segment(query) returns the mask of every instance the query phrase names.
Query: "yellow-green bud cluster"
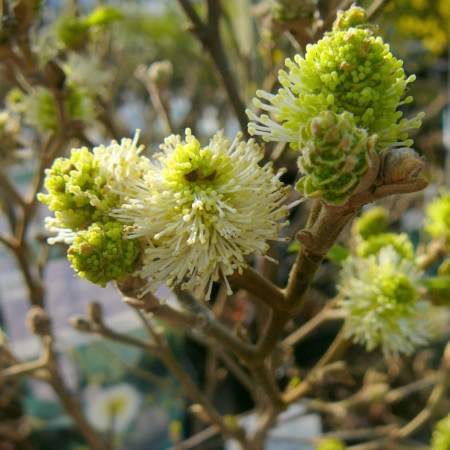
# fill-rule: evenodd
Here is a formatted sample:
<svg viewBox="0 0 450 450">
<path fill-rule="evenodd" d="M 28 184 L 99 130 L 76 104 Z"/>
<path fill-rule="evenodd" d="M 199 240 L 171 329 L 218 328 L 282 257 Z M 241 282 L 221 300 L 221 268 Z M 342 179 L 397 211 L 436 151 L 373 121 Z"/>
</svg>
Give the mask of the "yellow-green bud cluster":
<svg viewBox="0 0 450 450">
<path fill-rule="evenodd" d="M 440 196 L 433 201 L 427 208 L 427 219 L 425 225 L 426 231 L 432 236 L 436 238 L 445 238 L 448 244 L 450 244 L 450 191 L 443 190 Z"/>
<path fill-rule="evenodd" d="M 55 216 L 59 222 L 59 226 L 74 231 L 85 228 L 92 223 L 103 219 L 106 210 L 112 210 L 113 202 L 117 200 L 118 196 L 109 192 L 106 185 L 106 179 L 99 174 L 99 160 L 84 146 L 79 149 L 72 149 L 70 158 L 57 158 L 50 169 L 47 169 L 44 185 L 49 194 L 38 194 L 39 201 L 48 205 L 50 210 L 55 212 Z M 90 204 L 93 198 L 101 199 L 104 208 L 100 209 Z"/>
<path fill-rule="evenodd" d="M 261 166 L 257 163 L 264 157 L 263 149 L 252 140 L 242 141 L 240 132 L 231 143 L 221 131 L 214 135 L 207 146 L 202 146 L 188 128 L 185 139 L 178 135 L 172 135 L 166 138 L 161 146 L 162 152 L 154 155 L 154 161 L 144 177 L 144 182 L 137 186 L 134 194 L 130 194 L 120 209 L 114 210 L 114 217 L 124 222 L 135 224 L 130 236 L 144 239 L 149 243 L 142 258 L 141 277 L 150 279 L 143 292 L 155 291 L 162 283 L 204 293 L 206 300 L 210 298 L 213 282 L 223 279 L 227 285 L 227 277 L 236 272 L 241 273 L 247 264 L 244 257 L 254 254 L 265 255 L 269 247 L 266 240 L 288 240 L 278 236 L 281 229 L 287 225 L 288 208 L 284 203 L 290 191 L 279 180 L 284 170 L 275 173 L 271 163 Z M 233 293 L 228 284 L 228 292 Z"/>
<path fill-rule="evenodd" d="M 57 236 L 48 239 L 49 243 L 61 241 L 71 245 L 67 255 L 78 275 L 102 286 L 109 280 L 122 280 L 125 274 L 134 271 L 141 249 L 140 240 L 127 241 L 126 236 L 128 221 L 111 219 L 111 214 L 114 209 L 119 208 L 127 195 L 134 194 L 149 167 L 151 161 L 139 154 L 144 147 L 137 148 L 138 130 L 134 139 L 122 139 L 120 144 L 114 140 L 107 148 L 103 145 L 94 148 L 92 152 L 86 148 L 72 149 L 70 158 L 57 158 L 50 169 L 47 169 L 44 185 L 49 194 L 39 194 L 38 198 L 42 203 L 47 204 L 56 216 L 46 218 L 46 228 L 53 232 L 57 232 Z"/>
<path fill-rule="evenodd" d="M 388 246 L 392 246 L 395 251 L 404 259 L 412 260 L 414 257 L 414 248 L 412 243 L 406 233 L 394 234 L 396 233 L 379 233 L 370 236 L 359 244 L 356 249 L 356 252 L 359 257 L 367 257 L 371 255 L 375 255 L 379 253 L 381 249 Z"/>
<path fill-rule="evenodd" d="M 250 111 L 246 112 L 253 122 L 249 124 L 249 133 L 261 135 L 265 141 L 287 141 L 293 149 L 298 150 L 301 130 L 312 117 L 317 116 L 322 110 L 330 110 L 339 114 L 345 111 L 352 113 L 357 127 L 365 128 L 369 135 L 378 134 L 377 150 L 392 146 L 412 146 L 412 140 L 408 138 L 408 130 L 420 127 L 423 113 L 410 120 L 402 119 L 402 112 L 397 109 L 403 104 L 412 102 L 413 98 L 409 96 L 402 100 L 408 84 L 415 80 L 415 76 L 406 77 L 402 67 L 403 62 L 394 57 L 389 50 L 389 46 L 367 26 L 359 26 L 341 30 L 345 21 L 350 26 L 355 19 L 351 16 L 345 18 L 345 13 L 335 28 L 315 44 L 307 46 L 305 57 L 296 54 L 294 61 L 287 59 L 286 64 L 290 72 L 279 71 L 279 80 L 282 87 L 275 95 L 261 90 L 256 93 L 258 98 L 254 99 L 255 106 L 270 114 L 263 113 L 259 117 Z"/>
<path fill-rule="evenodd" d="M 329 438 L 328 439 L 324 439 L 320 441 L 319 445 L 317 446 L 316 450 L 345 450 L 347 447 L 343 442 L 337 439 Z"/>
<path fill-rule="evenodd" d="M 76 233 L 74 240 L 68 251 L 68 258 L 77 272 L 79 276 L 103 287 L 111 280 L 122 281 L 127 273 L 133 272 L 142 249 L 139 240 L 126 238 L 123 225 L 118 222 L 111 221 L 106 223 L 96 222 L 89 226 L 86 230 L 82 230 Z"/>
<path fill-rule="evenodd" d="M 429 307 L 429 303 L 419 300 L 419 285 L 421 274 L 410 260 L 404 259 L 390 246 L 382 248 L 377 255 L 372 255 L 366 258 L 348 258 L 344 263 L 340 288 L 344 295 L 344 299 L 340 304 L 348 313 L 345 329 L 346 336 L 361 344 L 365 345 L 368 351 L 380 347 L 385 355 L 396 355 L 400 353 L 410 354 L 415 348 L 425 343 L 429 335 L 429 324 L 423 317 Z"/>
<path fill-rule="evenodd" d="M 58 121 L 57 106 L 53 94 L 46 88 L 41 86 L 36 88 L 32 94 L 21 96 L 20 101 L 24 104 L 20 108 L 24 115 L 25 123 L 44 131 L 48 130 L 57 131 L 59 126 Z M 68 87 L 66 99 L 68 120 L 79 120 L 85 122 L 92 120 L 95 116 L 95 111 L 92 98 L 83 90 L 71 83 Z"/>
<path fill-rule="evenodd" d="M 369 165 L 368 152 L 374 141 L 368 138 L 367 133 L 364 129 L 356 127 L 352 114 L 346 112 L 339 114 L 329 110 L 321 112 L 315 117 L 309 120 L 306 125 L 301 131 L 299 144 L 301 151 L 301 155 L 298 160 L 299 169 L 303 176 L 296 185 L 296 189 L 305 197 L 316 198 L 320 197 L 330 204 L 339 205 L 345 203 L 350 195 L 358 188 L 362 176 L 366 171 Z"/>
<path fill-rule="evenodd" d="M 88 26 L 84 18 L 78 16 L 72 15 L 65 15 L 56 22 L 55 27 L 56 34 L 61 43 L 65 46 L 69 48 L 76 48 L 88 39 Z"/>
<path fill-rule="evenodd" d="M 354 221 L 354 227 L 356 231 L 361 237 L 363 239 L 367 239 L 372 236 L 378 234 L 382 233 L 388 228 L 388 223 L 385 210 L 381 207 L 373 207 L 362 214 L 359 218 Z"/>
<path fill-rule="evenodd" d="M 448 450 L 450 447 L 450 413 L 444 418 L 438 422 L 433 433 L 431 441 L 431 450 Z"/>
</svg>

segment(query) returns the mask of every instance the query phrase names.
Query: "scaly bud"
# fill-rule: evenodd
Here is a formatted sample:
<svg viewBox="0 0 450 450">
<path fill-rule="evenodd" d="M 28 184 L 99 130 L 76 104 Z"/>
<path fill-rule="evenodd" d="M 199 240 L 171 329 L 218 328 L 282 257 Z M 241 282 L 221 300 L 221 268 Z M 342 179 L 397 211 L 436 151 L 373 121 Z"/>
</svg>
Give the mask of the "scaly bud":
<svg viewBox="0 0 450 450">
<path fill-rule="evenodd" d="M 357 128 L 352 114 L 345 112 L 339 115 L 332 111 L 322 111 L 318 116 L 309 120 L 301 132 L 299 146 L 301 153 L 298 162 L 300 172 L 304 175 L 296 185 L 296 189 L 305 197 L 316 198 L 320 197 L 329 204 L 339 205 L 345 203 L 350 195 L 358 189 L 362 176 L 367 170 L 369 166 L 368 154 L 374 141 L 368 138 L 367 133 L 364 129 Z"/>
</svg>

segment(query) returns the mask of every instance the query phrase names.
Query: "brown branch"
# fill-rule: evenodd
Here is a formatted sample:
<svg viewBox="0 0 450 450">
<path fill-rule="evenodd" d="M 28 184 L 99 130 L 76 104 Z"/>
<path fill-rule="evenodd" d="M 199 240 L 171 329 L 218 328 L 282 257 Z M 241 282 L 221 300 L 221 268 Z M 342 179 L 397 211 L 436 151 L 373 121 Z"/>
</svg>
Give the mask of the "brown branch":
<svg viewBox="0 0 450 450">
<path fill-rule="evenodd" d="M 332 310 L 332 306 L 330 305 L 321 310 L 318 314 L 308 321 L 302 326 L 288 336 L 282 341 L 282 345 L 290 347 L 296 345 L 321 326 L 325 323 L 332 320 L 340 320 L 345 319 L 346 313 L 340 310 Z"/>
<path fill-rule="evenodd" d="M 0 231 L 0 242 L 2 243 L 11 250 L 13 250 L 17 244 L 13 238 L 5 233 L 1 230 Z"/>
<path fill-rule="evenodd" d="M 240 124 L 242 132 L 247 139 L 249 137 L 247 126 L 248 120 L 245 111 L 245 106 L 240 97 L 236 82 L 229 67 L 222 41 L 220 36 L 219 23 L 219 19 L 222 13 L 219 0 L 207 0 L 207 13 L 208 23 L 204 23 L 195 10 L 189 0 L 178 0 L 181 6 L 193 24 L 192 30 L 209 54 L 214 64 L 216 75 L 223 87 L 234 112 Z"/>
<path fill-rule="evenodd" d="M 250 267 L 249 267 L 244 270 L 242 274 L 235 273 L 228 278 L 231 284 L 252 294 L 260 300 L 270 308 L 276 310 L 281 309 L 284 301 L 284 295 L 281 289 L 279 288 L 268 279 L 264 277 Z"/>
<path fill-rule="evenodd" d="M 199 388 L 178 361 L 169 346 L 165 338 L 163 329 L 155 328 L 151 321 L 146 321 L 145 327 L 149 333 L 153 337 L 154 345 L 152 349 L 161 360 L 166 367 L 173 373 L 184 388 L 187 396 L 195 403 L 199 403 L 209 417 L 221 430 L 225 435 L 236 438 L 240 443 L 245 443 L 245 433 L 238 427 L 231 427 L 214 407 L 208 398 Z"/>
<path fill-rule="evenodd" d="M 311 370 L 305 379 L 296 387 L 283 394 L 283 399 L 286 404 L 290 404 L 299 398 L 307 394 L 310 390 L 312 386 L 312 382 L 319 371 L 329 364 L 341 357 L 351 344 L 349 340 L 344 337 L 342 328 L 333 342 L 326 352 L 318 362 Z"/>
<path fill-rule="evenodd" d="M 441 401 L 445 397 L 448 381 L 448 374 L 445 370 L 441 369 L 439 379 L 432 391 L 429 397 L 426 405 L 424 409 L 408 423 L 392 435 L 397 438 L 405 438 L 417 432 L 422 426 L 426 424 Z"/>
<path fill-rule="evenodd" d="M 143 65 L 139 65 L 134 72 L 135 77 L 141 81 L 147 90 L 150 96 L 151 101 L 154 107 L 161 125 L 162 125 L 165 135 L 169 135 L 173 133 L 173 128 L 170 120 L 169 113 L 167 109 L 162 100 L 160 90 L 156 84 L 151 78 L 148 73 L 147 68 Z"/>
<path fill-rule="evenodd" d="M 20 206 L 23 207 L 25 206 L 25 201 L 22 196 L 17 189 L 13 182 L 5 172 L 1 166 L 0 169 L 0 186 L 5 192 L 9 196 L 10 196 L 13 201 Z"/>
<path fill-rule="evenodd" d="M 174 291 L 184 305 L 187 302 L 195 306 L 205 317 L 206 321 L 202 329 L 203 329 L 204 333 L 215 339 L 223 345 L 240 359 L 245 360 L 250 360 L 254 353 L 254 347 L 251 345 L 234 336 L 229 329 L 217 320 L 215 318 L 207 307 L 200 302 L 191 294 L 187 291 L 175 287 Z"/>
<path fill-rule="evenodd" d="M 372 21 L 378 17 L 382 12 L 384 8 L 386 5 L 390 0 L 375 0 L 370 6 L 367 10 L 367 17 L 368 21 Z"/>
<path fill-rule="evenodd" d="M 70 414 L 77 426 L 80 432 L 86 440 L 88 444 L 96 450 L 108 450 L 108 445 L 101 439 L 99 435 L 90 425 L 87 421 L 84 415 L 81 407 L 79 403 L 71 394 L 65 386 L 56 364 L 55 357 L 52 347 L 52 338 L 48 335 L 44 341 L 44 342 L 49 348 L 49 359 L 48 363 L 49 377 L 49 384 L 53 387 L 65 410 Z"/>
</svg>

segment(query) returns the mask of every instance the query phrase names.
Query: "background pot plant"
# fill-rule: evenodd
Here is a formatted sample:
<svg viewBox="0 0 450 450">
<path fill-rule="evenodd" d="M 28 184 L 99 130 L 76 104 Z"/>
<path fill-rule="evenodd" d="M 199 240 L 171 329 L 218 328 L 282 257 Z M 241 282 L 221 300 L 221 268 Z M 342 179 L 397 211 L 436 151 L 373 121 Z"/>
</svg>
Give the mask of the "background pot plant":
<svg viewBox="0 0 450 450">
<path fill-rule="evenodd" d="M 59 445 L 86 445 L 96 449 L 145 445 L 180 448 L 221 447 L 223 439 L 232 439 L 244 449 L 262 449 L 281 414 L 294 404 L 323 416 L 325 434 L 306 443 L 318 448 L 448 448 L 448 333 L 450 196 L 443 187 L 445 154 L 439 138 L 440 113 L 445 106 L 446 49 L 448 8 L 444 2 L 433 4 L 373 1 L 360 7 L 346 2 L 284 1 L 265 3 L 207 1 L 201 4 L 182 0 L 177 3 L 155 4 L 145 11 L 139 5 L 53 6 L 30 1 L 2 2 L 1 55 L 3 83 L 1 196 L 3 221 L 0 239 L 21 272 L 29 296 L 28 326 L 41 343 L 40 357 L 25 362 L 15 353 L 11 319 L 2 338 L 1 354 L 4 421 L 0 432 L 6 444 L 18 448 L 49 447 L 48 430 L 10 406 L 21 397 L 20 377 L 35 378 L 52 388 L 76 430 Z M 65 255 L 78 276 L 102 287 L 113 284 L 128 309 L 113 323 L 104 311 L 117 298 L 90 303 L 86 314 L 79 310 L 69 323 L 77 331 L 139 349 L 138 364 L 121 379 L 85 367 L 75 387 L 65 372 L 67 352 L 61 352 L 48 299 L 53 286 L 51 259 Z M 187 402 L 190 424 L 178 422 L 180 408 L 170 407 L 171 424 L 163 427 L 164 440 L 138 442 L 132 432 L 156 422 L 138 413 L 143 403 L 155 404 L 154 392 L 145 399 L 138 392 L 136 378 Z M 139 318 L 144 334 L 127 331 L 130 312 Z M 82 354 L 71 352 L 79 363 L 99 341 L 89 341 Z M 219 399 L 229 386 L 237 398 L 229 405 Z M 120 353 L 121 346 L 99 349 L 109 359 Z M 398 51 L 408 64 L 408 49 L 414 53 L 412 70 L 395 55 Z M 421 32 L 420 23 L 432 20 L 435 33 Z M 251 429 L 242 426 L 248 413 L 257 420 Z M 383 40 L 384 30 L 393 36 L 392 50 Z M 35 175 L 21 185 L 22 173 Z M 414 27 L 405 27 L 405 13 Z M 58 304 L 69 301 L 65 293 Z"/>
</svg>

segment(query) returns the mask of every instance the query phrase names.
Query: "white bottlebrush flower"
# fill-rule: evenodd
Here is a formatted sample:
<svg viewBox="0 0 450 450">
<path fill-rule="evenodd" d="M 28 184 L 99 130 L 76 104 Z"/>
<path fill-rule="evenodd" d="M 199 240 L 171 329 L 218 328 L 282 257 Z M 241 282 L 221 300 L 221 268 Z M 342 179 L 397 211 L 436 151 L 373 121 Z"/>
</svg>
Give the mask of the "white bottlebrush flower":
<svg viewBox="0 0 450 450">
<path fill-rule="evenodd" d="M 140 272 L 141 278 L 150 278 L 146 291 L 156 289 L 163 281 L 170 285 L 175 284 L 190 290 L 206 290 L 206 299 L 210 296 L 213 281 L 217 281 L 221 275 L 225 278 L 236 271 L 241 272 L 246 265 L 244 257 L 251 254 L 264 255 L 268 249 L 267 240 L 286 240 L 278 237 L 278 231 L 287 224 L 288 207 L 284 205 L 289 191 L 279 180 L 283 172 L 274 173 L 270 163 L 262 167 L 257 164 L 263 157 L 263 149 L 252 140 L 242 142 L 240 133 L 231 145 L 221 132 L 217 133 L 206 147 L 201 147 L 199 142 L 187 128 L 185 141 L 174 135 L 166 138 L 161 148 L 163 152 L 154 156 L 155 162 L 138 187 L 137 194 L 129 197 L 127 204 L 115 213 L 116 219 L 135 225 L 129 236 L 146 238 L 148 242 Z"/>
<path fill-rule="evenodd" d="M 429 323 L 423 319 L 429 308 L 429 302 L 419 300 L 419 282 L 421 275 L 412 261 L 401 258 L 391 245 L 381 249 L 379 253 L 365 258 L 356 257 L 347 259 L 344 265 L 339 289 L 344 293 L 345 297 L 339 305 L 348 311 L 348 317 L 345 324 L 346 336 L 363 345 L 370 351 L 380 346 L 386 356 L 412 353 L 417 347 L 425 344 L 429 335 Z"/>
<path fill-rule="evenodd" d="M 95 428 L 101 431 L 112 431 L 120 433 L 126 431 L 138 415 L 141 399 L 137 390 L 127 383 L 121 383 L 114 386 L 99 390 L 95 393 L 89 392 L 85 394 L 88 401 L 87 405 L 86 414 L 89 421 Z"/>
</svg>

